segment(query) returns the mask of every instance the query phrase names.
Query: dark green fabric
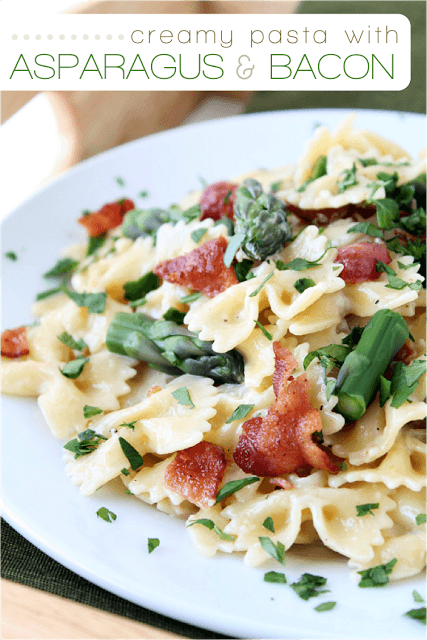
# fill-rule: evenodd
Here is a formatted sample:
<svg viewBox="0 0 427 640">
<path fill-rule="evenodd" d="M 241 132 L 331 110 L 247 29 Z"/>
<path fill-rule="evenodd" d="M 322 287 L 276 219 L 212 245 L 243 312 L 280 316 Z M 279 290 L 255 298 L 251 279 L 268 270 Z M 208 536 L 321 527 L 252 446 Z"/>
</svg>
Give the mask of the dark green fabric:
<svg viewBox="0 0 427 640">
<path fill-rule="evenodd" d="M 188 638 L 207 639 L 222 639 L 226 636 L 189 625 L 153 612 L 125 600 L 93 584 L 69 570 L 39 550 L 19 534 L 6 522 L 2 519 L 1 527 L 2 564 L 1 569 L 2 577 L 15 582 L 40 589 L 57 595 L 147 624 Z"/>
<path fill-rule="evenodd" d="M 426 107 L 426 3 L 422 1 L 360 1 L 333 2 L 326 0 L 320 1 L 307 1 L 302 3 L 299 13 L 308 14 L 322 13 L 327 14 L 385 14 L 403 14 L 411 21 L 411 81 L 408 87 L 402 91 L 387 92 L 381 91 L 352 92 L 336 91 L 265 91 L 255 93 L 247 108 L 248 113 L 263 111 L 287 109 L 335 108 L 356 109 L 381 109 L 425 113 Z"/>
</svg>

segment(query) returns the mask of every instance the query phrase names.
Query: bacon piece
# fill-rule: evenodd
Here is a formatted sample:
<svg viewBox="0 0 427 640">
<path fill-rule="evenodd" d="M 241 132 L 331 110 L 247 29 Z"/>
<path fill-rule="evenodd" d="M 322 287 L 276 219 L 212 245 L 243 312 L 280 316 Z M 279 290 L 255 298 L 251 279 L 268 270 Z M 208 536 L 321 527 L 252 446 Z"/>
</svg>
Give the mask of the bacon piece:
<svg viewBox="0 0 427 640">
<path fill-rule="evenodd" d="M 376 270 L 377 260 L 387 264 L 391 262 L 387 249 L 383 244 L 364 242 L 342 247 L 338 250 L 338 254 L 335 261 L 343 264 L 344 268 L 340 274 L 340 276 L 346 283 L 353 284 L 369 281 L 377 280 L 381 274 Z"/>
<path fill-rule="evenodd" d="M 208 186 L 204 191 L 201 197 L 200 204 L 202 213 L 201 220 L 208 218 L 212 218 L 214 220 L 219 220 L 221 217 L 226 216 L 233 219 L 233 207 L 235 192 L 238 185 L 223 181 L 220 181 Z"/>
<path fill-rule="evenodd" d="M 189 287 L 202 292 L 209 297 L 213 297 L 238 282 L 234 269 L 224 266 L 224 256 L 227 246 L 227 240 L 222 236 L 207 242 L 189 253 L 179 257 L 159 263 L 154 270 L 155 274 L 170 282 Z"/>
<path fill-rule="evenodd" d="M 152 395 L 161 391 L 163 389 L 158 385 L 156 385 L 149 388 L 147 394 L 147 398 L 152 396 Z"/>
<path fill-rule="evenodd" d="M 270 478 L 269 482 L 279 488 L 287 490 L 292 489 L 293 489 L 293 485 L 287 480 L 283 478 L 280 477 Z"/>
<path fill-rule="evenodd" d="M 234 455 L 235 462 L 243 471 L 259 476 L 268 476 L 273 477 L 296 471 L 300 468 L 313 467 L 319 469 L 325 469 L 331 473 L 337 473 L 339 468 L 326 451 L 320 448 L 312 439 L 312 434 L 323 429 L 319 411 L 310 407 L 309 384 L 305 373 L 294 379 L 290 375 L 297 364 L 291 353 L 276 341 L 273 345 L 276 361 L 274 387 L 276 399 L 265 418 L 252 418 L 243 424 L 243 432 L 239 439 Z"/>
<path fill-rule="evenodd" d="M 4 331 L 1 335 L 1 356 L 12 358 L 16 358 L 28 355 L 30 347 L 26 335 L 26 328 L 22 325 L 21 327 Z"/>
<path fill-rule="evenodd" d="M 189 501 L 202 508 L 208 508 L 214 504 L 219 486 L 223 478 L 226 466 L 226 462 L 223 449 L 221 447 L 205 441 L 202 441 L 195 446 L 179 451 L 173 461 L 167 466 L 165 474 L 165 483 L 167 487 L 183 496 Z"/>
<path fill-rule="evenodd" d="M 308 209 L 302 209 L 299 207 L 290 203 L 286 202 L 286 210 L 291 213 L 304 220 L 310 222 L 323 225 L 337 220 L 354 216 L 356 213 L 365 218 L 372 216 L 376 209 L 374 205 L 364 205 L 364 203 L 355 204 L 349 203 L 338 208 Z"/>
<path fill-rule="evenodd" d="M 87 229 L 89 236 L 94 237 L 101 235 L 107 231 L 113 229 L 122 224 L 124 214 L 134 208 L 134 202 L 128 199 L 123 199 L 123 200 L 106 204 L 98 211 L 82 217 L 77 221 Z"/>
</svg>

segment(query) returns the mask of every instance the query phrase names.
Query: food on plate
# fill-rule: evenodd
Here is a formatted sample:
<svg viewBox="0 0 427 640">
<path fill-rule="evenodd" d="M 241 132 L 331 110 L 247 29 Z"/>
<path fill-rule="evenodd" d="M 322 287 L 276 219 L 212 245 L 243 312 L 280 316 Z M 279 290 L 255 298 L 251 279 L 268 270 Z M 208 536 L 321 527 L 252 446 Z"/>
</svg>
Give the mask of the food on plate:
<svg viewBox="0 0 427 640">
<path fill-rule="evenodd" d="M 187 518 L 188 532 L 200 554 L 244 552 L 246 562 L 256 567 L 272 556 L 280 562 L 293 543 L 308 545 L 317 540 L 349 559 L 349 567 L 360 574 L 360 586 L 375 586 L 419 573 L 425 565 L 425 287 L 425 159 L 413 160 L 402 148 L 372 132 L 354 130 L 351 116 L 333 132 L 319 126 L 295 166 L 260 171 L 210 185 L 167 208 L 138 209 L 129 198 L 105 204 L 77 219 L 87 232 L 87 240 L 69 248 L 45 276 L 53 285 L 34 302 L 35 325 L 6 330 L 2 336 L 3 393 L 35 397 L 53 435 L 63 440 L 66 473 L 85 496 L 119 476 L 129 494 L 169 514 Z M 307 573 L 304 584 L 291 585 L 304 593 L 323 585 Z"/>
</svg>

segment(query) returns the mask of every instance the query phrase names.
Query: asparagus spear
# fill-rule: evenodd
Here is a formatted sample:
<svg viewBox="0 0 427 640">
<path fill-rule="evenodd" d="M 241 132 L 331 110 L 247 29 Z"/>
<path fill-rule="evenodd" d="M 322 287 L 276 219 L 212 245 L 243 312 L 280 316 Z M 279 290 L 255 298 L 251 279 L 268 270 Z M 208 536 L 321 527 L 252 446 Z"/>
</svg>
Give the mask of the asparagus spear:
<svg viewBox="0 0 427 640">
<path fill-rule="evenodd" d="M 338 402 L 335 409 L 349 421 L 358 419 L 363 415 L 378 386 L 380 378 L 384 373 L 396 354 L 409 337 L 409 330 L 406 323 L 399 313 L 385 309 L 376 312 L 364 329 L 360 340 L 355 349 L 346 358 L 338 376 L 334 392 L 338 397 Z"/>
<path fill-rule="evenodd" d="M 238 383 L 243 382 L 244 374 L 244 365 L 242 355 L 234 350 L 224 353 L 216 353 L 212 348 L 212 343 L 200 340 L 195 334 L 172 321 L 162 320 L 155 320 L 141 313 L 128 314 L 119 312 L 114 317 L 109 327 L 106 342 L 107 350 L 147 362 L 153 368 L 172 375 L 180 375 L 184 373 L 209 377 L 220 383 Z"/>
</svg>

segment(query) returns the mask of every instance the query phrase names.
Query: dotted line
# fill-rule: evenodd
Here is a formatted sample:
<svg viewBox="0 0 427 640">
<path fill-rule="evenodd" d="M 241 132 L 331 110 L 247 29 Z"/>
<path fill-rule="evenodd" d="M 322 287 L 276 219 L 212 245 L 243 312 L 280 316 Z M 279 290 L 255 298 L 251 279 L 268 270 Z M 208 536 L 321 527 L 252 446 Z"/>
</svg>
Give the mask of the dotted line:
<svg viewBox="0 0 427 640">
<path fill-rule="evenodd" d="M 24 40 L 29 40 L 32 36 L 25 34 L 22 36 Z M 104 37 L 108 40 L 112 40 L 114 35 L 108 34 Z M 13 34 L 11 37 L 12 40 L 18 40 L 19 36 L 17 34 Z M 42 38 L 41 34 L 37 34 L 33 37 L 37 40 L 41 40 Z M 53 40 L 54 38 L 53 34 L 49 34 L 45 37 L 49 40 Z M 97 34 L 93 36 L 95 40 L 100 40 L 102 35 Z M 62 34 L 58 35 L 59 40 L 65 40 L 66 36 Z M 71 40 L 75 40 L 79 37 L 73 33 L 70 37 Z M 82 37 L 83 40 L 87 40 L 91 37 L 85 33 Z M 116 37 L 120 40 L 123 40 L 125 36 L 122 34 L 120 34 Z"/>
</svg>

